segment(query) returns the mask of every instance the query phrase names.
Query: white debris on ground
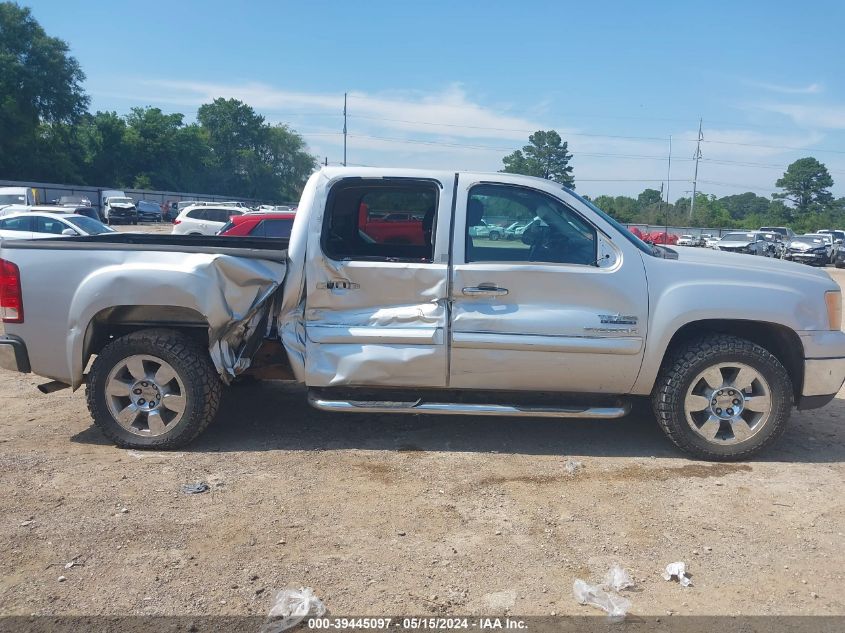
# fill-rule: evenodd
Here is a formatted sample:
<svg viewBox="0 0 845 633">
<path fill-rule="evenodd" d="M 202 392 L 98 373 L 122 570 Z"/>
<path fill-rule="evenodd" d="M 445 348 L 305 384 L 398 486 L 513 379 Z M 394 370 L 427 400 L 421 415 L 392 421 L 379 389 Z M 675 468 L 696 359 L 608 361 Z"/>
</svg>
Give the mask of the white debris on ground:
<svg viewBox="0 0 845 633">
<path fill-rule="evenodd" d="M 594 606 L 606 612 L 611 619 L 620 620 L 624 618 L 631 606 L 631 602 L 625 598 L 616 594 L 612 594 L 607 592 L 598 585 L 592 585 L 580 579 L 576 579 L 573 584 L 573 594 L 576 600 L 581 604 Z"/>
<path fill-rule="evenodd" d="M 320 617 L 326 613 L 325 605 L 314 593 L 310 587 L 302 587 L 298 589 L 289 588 L 279 591 L 276 595 L 274 604 L 268 614 L 268 622 L 262 626 L 259 633 L 279 633 L 294 627 L 307 617 Z"/>
<path fill-rule="evenodd" d="M 563 467 L 565 472 L 570 475 L 574 475 L 579 469 L 583 468 L 582 462 L 569 458 L 565 462 Z"/>
<path fill-rule="evenodd" d="M 692 581 L 686 571 L 686 564 L 683 562 L 674 562 L 667 565 L 662 576 L 664 580 L 669 581 L 673 579 L 677 579 L 681 586 L 687 587 L 692 586 Z"/>
<path fill-rule="evenodd" d="M 634 586 L 634 582 L 628 572 L 618 564 L 614 564 L 609 570 L 605 577 L 604 586 L 617 592 Z"/>
</svg>

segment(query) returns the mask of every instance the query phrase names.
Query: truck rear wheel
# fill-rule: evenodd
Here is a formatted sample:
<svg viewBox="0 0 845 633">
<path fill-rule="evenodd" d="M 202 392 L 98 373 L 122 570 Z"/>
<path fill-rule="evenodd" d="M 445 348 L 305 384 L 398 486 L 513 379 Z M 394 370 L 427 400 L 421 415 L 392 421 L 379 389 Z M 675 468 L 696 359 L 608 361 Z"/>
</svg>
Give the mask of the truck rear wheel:
<svg viewBox="0 0 845 633">
<path fill-rule="evenodd" d="M 109 439 L 124 448 L 146 448 L 167 449 L 183 447 L 197 437 L 215 417 L 221 396 L 222 384 L 205 350 L 188 337 L 172 330 L 150 329 L 136 332 L 115 340 L 105 347 L 97 357 L 90 372 L 86 394 L 88 407 L 95 423 Z"/>
<path fill-rule="evenodd" d="M 733 335 L 713 334 L 690 341 L 676 348 L 666 360 L 653 390 L 652 403 L 657 420 L 667 437 L 681 449 L 701 459 L 720 461 L 733 461 L 747 458 L 771 445 L 785 430 L 792 406 L 792 385 L 788 374 L 779 360 L 761 346 Z"/>
</svg>

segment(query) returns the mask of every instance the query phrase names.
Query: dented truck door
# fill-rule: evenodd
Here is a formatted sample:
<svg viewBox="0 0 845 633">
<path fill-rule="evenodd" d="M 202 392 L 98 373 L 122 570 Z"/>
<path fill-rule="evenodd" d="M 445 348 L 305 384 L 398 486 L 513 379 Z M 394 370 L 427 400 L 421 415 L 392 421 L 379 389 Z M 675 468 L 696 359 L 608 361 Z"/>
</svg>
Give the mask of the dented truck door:
<svg viewBox="0 0 845 633">
<path fill-rule="evenodd" d="M 321 205 L 325 212 L 313 214 L 309 232 L 305 284 L 305 355 L 306 381 L 309 386 L 341 386 L 444 387 L 447 380 L 447 293 L 449 230 L 455 173 L 429 177 L 403 177 L 399 171 L 395 177 L 363 178 L 340 178 L 321 184 L 314 206 Z M 392 222 L 396 224 L 387 232 L 384 227 Z"/>
<path fill-rule="evenodd" d="M 461 174 L 457 190 L 453 250 L 450 387 L 457 388 L 627 393 L 634 384 L 642 362 L 648 318 L 648 295 L 642 256 L 630 242 L 610 231 L 585 205 L 558 185 L 537 180 L 536 188 L 526 186 L 525 180 Z M 496 238 L 476 229 L 484 221 L 489 226 L 508 227 Z"/>
</svg>

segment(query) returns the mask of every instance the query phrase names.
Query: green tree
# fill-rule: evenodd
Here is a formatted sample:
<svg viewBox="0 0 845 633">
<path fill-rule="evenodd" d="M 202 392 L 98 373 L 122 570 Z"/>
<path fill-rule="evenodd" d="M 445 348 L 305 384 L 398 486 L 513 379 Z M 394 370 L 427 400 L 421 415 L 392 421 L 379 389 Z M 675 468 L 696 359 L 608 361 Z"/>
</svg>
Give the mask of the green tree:
<svg viewBox="0 0 845 633">
<path fill-rule="evenodd" d="M 12 2 L 0 2 L 0 172 L 7 178 L 43 178 L 50 175 L 54 154 L 57 162 L 67 169 L 67 157 L 57 155 L 57 149 L 64 149 L 70 138 L 64 131 L 54 132 L 48 128 L 77 122 L 87 109 L 88 99 L 83 90 L 84 75 L 76 59 L 69 55 L 68 45 L 62 40 L 49 36 L 32 16 L 29 9 Z M 44 139 L 61 142 L 48 148 L 53 152 L 42 153 Z"/>
<path fill-rule="evenodd" d="M 753 192 L 745 192 L 745 193 L 723 197 L 718 200 L 725 208 L 733 219 L 738 220 L 742 220 L 751 215 L 758 216 L 763 216 L 768 212 L 771 202 L 768 198 L 754 194 Z"/>
<path fill-rule="evenodd" d="M 537 131 L 529 136 L 529 144 L 503 158 L 504 167 L 501 171 L 507 173 L 513 173 L 540 177 L 560 183 L 574 189 L 573 167 L 568 164 L 573 155 L 568 152 L 568 142 L 562 141 L 559 134 L 555 130 L 550 131 Z"/>
<path fill-rule="evenodd" d="M 785 189 L 783 193 L 775 193 L 773 198 L 789 200 L 794 206 L 797 216 L 801 215 L 830 203 L 833 199 L 829 189 L 833 184 L 833 180 L 824 164 L 812 157 L 804 157 L 790 164 L 783 176 L 776 181 L 777 188 Z"/>
<path fill-rule="evenodd" d="M 637 196 L 637 202 L 642 209 L 653 205 L 659 205 L 662 200 L 662 193 L 658 190 L 650 188 L 647 188 Z"/>
</svg>

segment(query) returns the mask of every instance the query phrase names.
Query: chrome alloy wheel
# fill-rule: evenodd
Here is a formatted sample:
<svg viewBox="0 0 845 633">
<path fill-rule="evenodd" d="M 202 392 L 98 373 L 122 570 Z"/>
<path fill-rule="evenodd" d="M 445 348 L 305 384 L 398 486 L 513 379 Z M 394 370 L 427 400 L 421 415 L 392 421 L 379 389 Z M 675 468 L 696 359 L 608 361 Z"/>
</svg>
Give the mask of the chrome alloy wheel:
<svg viewBox="0 0 845 633">
<path fill-rule="evenodd" d="M 158 357 L 147 355 L 134 355 L 126 358 L 115 366 L 108 375 L 106 382 L 106 403 L 111 414 L 120 426 L 130 433 L 149 437 L 162 435 L 180 421 L 186 408 L 186 390 L 182 381 L 170 364 Z"/>
<path fill-rule="evenodd" d="M 714 365 L 706 369 L 695 377 L 688 388 L 684 403 L 685 418 L 691 429 L 709 442 L 720 444 L 735 444 L 748 440 L 764 428 L 771 415 L 772 403 L 771 388 L 759 371 L 743 363 L 728 362 Z"/>
</svg>

